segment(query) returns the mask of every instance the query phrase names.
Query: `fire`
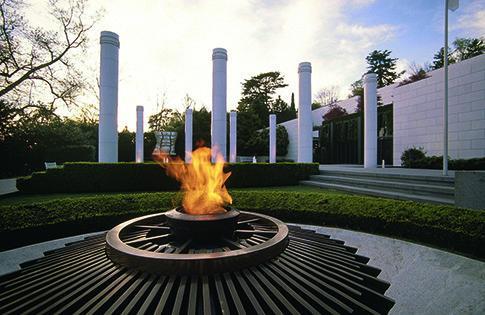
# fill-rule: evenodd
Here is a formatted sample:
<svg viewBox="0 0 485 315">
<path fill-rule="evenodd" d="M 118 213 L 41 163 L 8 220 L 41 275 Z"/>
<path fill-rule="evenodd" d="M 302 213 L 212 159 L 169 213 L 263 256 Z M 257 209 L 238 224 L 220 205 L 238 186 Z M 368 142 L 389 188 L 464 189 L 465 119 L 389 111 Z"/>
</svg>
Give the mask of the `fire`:
<svg viewBox="0 0 485 315">
<path fill-rule="evenodd" d="M 224 163 L 222 156 L 217 156 L 216 163 L 211 164 L 211 150 L 206 147 L 201 147 L 192 152 L 192 163 L 186 164 L 179 158 L 171 158 L 165 153 L 159 153 L 157 159 L 162 166 L 166 169 L 166 173 L 179 181 L 184 192 L 183 206 L 186 213 L 195 215 L 206 214 L 213 214 L 225 212 L 224 206 L 232 203 L 232 199 L 225 186 L 225 182 L 232 173 L 224 173 L 223 169 Z"/>
</svg>

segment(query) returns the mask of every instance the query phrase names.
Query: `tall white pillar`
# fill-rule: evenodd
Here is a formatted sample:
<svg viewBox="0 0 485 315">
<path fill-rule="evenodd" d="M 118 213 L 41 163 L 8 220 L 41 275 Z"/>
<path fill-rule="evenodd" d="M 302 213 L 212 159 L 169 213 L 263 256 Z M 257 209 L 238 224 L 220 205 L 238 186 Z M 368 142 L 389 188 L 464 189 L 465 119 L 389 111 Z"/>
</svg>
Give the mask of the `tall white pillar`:
<svg viewBox="0 0 485 315">
<path fill-rule="evenodd" d="M 377 168 L 377 79 L 376 74 L 370 73 L 365 75 L 363 79 L 364 89 L 364 164 L 364 168 Z"/>
<path fill-rule="evenodd" d="M 227 53 L 226 49 L 220 48 L 215 48 L 212 55 L 213 65 L 213 75 L 212 98 L 211 129 L 212 162 L 216 160 L 216 156 L 219 154 L 223 157 L 225 161 L 227 160 L 226 151 L 226 119 L 227 85 Z"/>
<path fill-rule="evenodd" d="M 100 37 L 100 44 L 101 48 L 100 55 L 100 97 L 99 120 L 99 149 L 98 162 L 118 162 L 118 140 L 117 123 L 118 101 L 118 85 L 119 51 L 120 44 L 119 40 L 119 36 L 115 33 L 107 31 L 102 31 Z"/>
<path fill-rule="evenodd" d="M 137 163 L 142 163 L 144 160 L 144 136 L 143 119 L 144 107 L 142 106 L 137 106 L 136 109 L 137 114 L 136 129 L 136 154 L 135 159 Z"/>
<path fill-rule="evenodd" d="M 270 114 L 269 117 L 269 162 L 271 163 L 275 163 L 276 161 L 276 115 L 274 114 Z"/>
<path fill-rule="evenodd" d="M 301 62 L 298 67 L 299 79 L 299 93 L 298 116 L 298 162 L 305 163 L 310 163 L 313 159 L 313 128 L 311 104 L 311 74 L 312 70 L 310 62 Z"/>
<path fill-rule="evenodd" d="M 236 162 L 237 154 L 237 112 L 235 111 L 231 111 L 230 114 L 230 149 L 229 160 L 232 164 Z"/>
<path fill-rule="evenodd" d="M 186 110 L 185 117 L 185 163 L 191 163 L 191 158 L 193 146 L 192 139 L 193 141 L 193 112 L 190 108 Z"/>
</svg>

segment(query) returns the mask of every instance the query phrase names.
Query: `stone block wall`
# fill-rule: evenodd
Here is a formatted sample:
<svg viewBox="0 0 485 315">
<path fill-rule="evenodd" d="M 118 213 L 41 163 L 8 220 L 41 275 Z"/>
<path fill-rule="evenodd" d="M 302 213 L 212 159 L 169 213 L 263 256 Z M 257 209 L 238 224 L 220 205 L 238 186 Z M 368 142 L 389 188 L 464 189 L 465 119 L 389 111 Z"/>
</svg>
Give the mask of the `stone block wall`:
<svg viewBox="0 0 485 315">
<path fill-rule="evenodd" d="M 414 146 L 424 148 L 428 155 L 442 155 L 443 145 L 443 117 L 444 95 L 444 72 L 442 68 L 428 73 L 431 77 L 414 83 L 395 88 L 393 92 L 394 114 L 394 143 L 393 155 L 394 165 L 400 165 L 400 157 L 403 151 Z M 485 54 L 477 57 L 449 66 L 449 157 L 454 158 L 469 158 L 485 156 Z"/>
</svg>

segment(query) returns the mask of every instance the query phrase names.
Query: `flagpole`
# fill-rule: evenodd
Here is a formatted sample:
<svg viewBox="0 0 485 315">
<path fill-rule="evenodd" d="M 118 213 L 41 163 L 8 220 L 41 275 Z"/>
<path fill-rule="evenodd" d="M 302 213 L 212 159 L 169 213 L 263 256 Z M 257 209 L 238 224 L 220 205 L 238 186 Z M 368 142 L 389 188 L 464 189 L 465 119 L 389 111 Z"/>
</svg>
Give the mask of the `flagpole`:
<svg viewBox="0 0 485 315">
<path fill-rule="evenodd" d="M 445 0 L 445 21 L 444 52 L 444 109 L 443 113 L 444 117 L 443 130 L 443 175 L 446 176 L 448 175 L 448 0 Z"/>
</svg>

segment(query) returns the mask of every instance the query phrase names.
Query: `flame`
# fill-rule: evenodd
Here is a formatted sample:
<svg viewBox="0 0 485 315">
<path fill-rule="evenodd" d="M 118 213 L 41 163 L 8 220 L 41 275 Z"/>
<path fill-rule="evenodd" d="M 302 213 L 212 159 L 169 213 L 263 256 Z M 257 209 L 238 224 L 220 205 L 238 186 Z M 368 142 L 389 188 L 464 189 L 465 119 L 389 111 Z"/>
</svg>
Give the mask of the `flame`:
<svg viewBox="0 0 485 315">
<path fill-rule="evenodd" d="M 232 173 L 224 173 L 223 168 L 224 164 L 224 160 L 221 155 L 217 155 L 216 163 L 211 164 L 211 148 L 201 147 L 192 152 L 190 164 L 185 164 L 179 157 L 171 158 L 167 153 L 161 152 L 157 154 L 156 158 L 169 176 L 173 177 L 181 183 L 181 188 L 184 192 L 183 205 L 185 212 L 193 215 L 222 213 L 226 211 L 224 206 L 232 203 L 232 199 L 225 186 L 225 182 Z"/>
</svg>

